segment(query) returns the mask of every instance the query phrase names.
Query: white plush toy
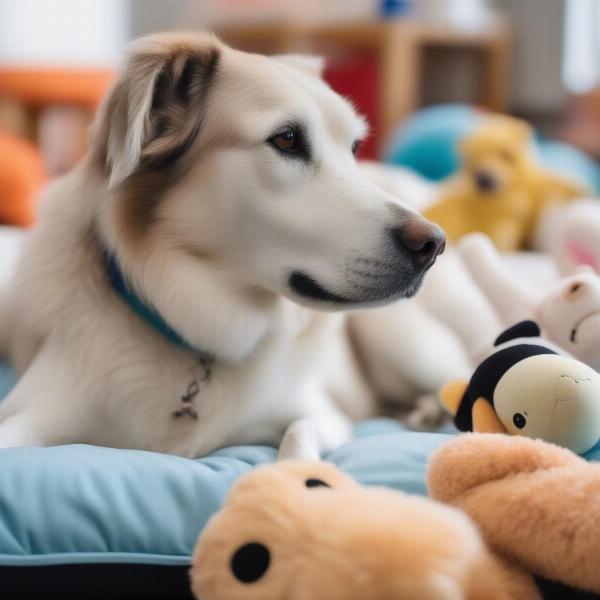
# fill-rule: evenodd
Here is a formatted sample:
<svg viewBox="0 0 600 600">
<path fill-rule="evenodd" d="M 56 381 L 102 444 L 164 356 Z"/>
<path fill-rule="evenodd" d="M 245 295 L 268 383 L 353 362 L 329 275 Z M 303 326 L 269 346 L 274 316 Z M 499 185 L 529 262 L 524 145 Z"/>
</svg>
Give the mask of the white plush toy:
<svg viewBox="0 0 600 600">
<path fill-rule="evenodd" d="M 414 299 L 404 300 L 375 310 L 357 311 L 349 317 L 349 327 L 363 366 L 369 379 L 375 386 L 376 395 L 389 401 L 395 406 L 394 415 L 400 417 L 410 427 L 427 429 L 437 426 L 444 415 L 436 395 L 449 380 L 468 378 L 479 358 L 479 350 L 490 348 L 499 331 L 504 328 L 502 322 L 467 270 L 455 248 L 448 247 L 428 274 L 423 287 Z M 408 171 L 364 162 L 361 166 L 374 183 L 387 191 L 399 201 L 419 212 L 431 199 L 436 187 Z"/>
<path fill-rule="evenodd" d="M 506 325 L 525 319 L 535 319 L 540 325 L 545 337 L 594 369 L 600 370 L 600 278 L 590 266 L 578 267 L 575 273 L 561 279 L 546 291 L 539 291 L 514 277 L 489 240 L 481 234 L 474 234 L 465 238 L 459 243 L 458 250 L 471 274 Z"/>
<path fill-rule="evenodd" d="M 516 322 L 532 318 L 541 324 L 545 335 L 579 359 L 596 369 L 600 369 L 600 324 L 600 280 L 587 269 L 557 283 L 558 277 L 550 260 L 542 260 L 532 268 L 539 285 L 523 282 L 506 264 L 507 256 L 500 257 L 494 247 L 478 233 L 462 239 L 458 247 L 449 247 L 429 273 L 422 289 L 414 299 L 401 301 L 373 311 L 358 311 L 350 317 L 349 326 L 369 379 L 376 384 L 377 396 L 391 400 L 398 408 L 398 417 L 405 411 L 404 423 L 414 427 L 429 428 L 439 423 L 440 411 L 436 394 L 448 381 L 469 378 L 473 370 L 492 346 L 497 334 Z M 399 201 L 419 212 L 435 198 L 437 187 L 404 170 L 366 162 L 362 167 L 374 183 L 387 191 Z M 584 213 L 585 202 L 577 202 L 548 213 L 540 229 L 538 244 L 558 253 L 563 244 L 557 233 L 566 234 L 571 218 Z M 591 224 L 597 214 L 598 234 L 594 237 L 594 224 L 589 239 L 578 224 L 575 239 L 586 242 L 586 247 L 594 248 L 596 243 L 600 262 L 600 203 L 596 200 L 585 217 Z"/>
</svg>

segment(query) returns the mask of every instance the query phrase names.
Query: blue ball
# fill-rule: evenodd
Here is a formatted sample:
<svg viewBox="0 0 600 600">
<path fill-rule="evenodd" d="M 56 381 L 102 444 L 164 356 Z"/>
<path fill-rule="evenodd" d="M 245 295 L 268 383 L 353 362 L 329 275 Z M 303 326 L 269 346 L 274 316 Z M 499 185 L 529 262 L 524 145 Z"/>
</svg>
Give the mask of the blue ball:
<svg viewBox="0 0 600 600">
<path fill-rule="evenodd" d="M 436 181 L 446 178 L 460 167 L 460 158 L 457 152 L 457 142 L 475 130 L 486 114 L 471 106 L 462 104 L 445 104 L 419 110 L 399 127 L 392 136 L 383 156 L 384 161 L 390 164 L 407 167 L 419 173 L 428 179 Z"/>
<path fill-rule="evenodd" d="M 538 140 L 538 153 L 540 158 L 540 162 L 546 167 L 558 173 L 562 172 L 567 175 L 572 174 L 580 180 L 587 184 L 595 195 L 600 195 L 600 168 L 597 163 L 580 150 L 570 145 L 560 142 L 545 140 Z"/>
</svg>

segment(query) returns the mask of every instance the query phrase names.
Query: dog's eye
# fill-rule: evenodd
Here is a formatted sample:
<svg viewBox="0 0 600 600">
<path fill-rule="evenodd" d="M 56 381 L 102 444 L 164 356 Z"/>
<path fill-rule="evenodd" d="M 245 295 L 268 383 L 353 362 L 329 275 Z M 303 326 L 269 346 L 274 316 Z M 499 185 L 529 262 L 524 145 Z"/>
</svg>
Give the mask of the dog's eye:
<svg viewBox="0 0 600 600">
<path fill-rule="evenodd" d="M 361 140 L 355 140 L 352 145 L 352 152 L 354 156 L 357 156 L 361 146 Z"/>
<path fill-rule="evenodd" d="M 276 134 L 269 139 L 269 142 L 279 150 L 289 153 L 295 153 L 299 148 L 298 134 L 292 129 L 287 129 Z"/>
<path fill-rule="evenodd" d="M 499 156 L 505 161 L 509 163 L 511 163 L 514 161 L 514 157 L 512 153 L 508 151 L 504 150 L 505 151 L 500 151 Z"/>
</svg>

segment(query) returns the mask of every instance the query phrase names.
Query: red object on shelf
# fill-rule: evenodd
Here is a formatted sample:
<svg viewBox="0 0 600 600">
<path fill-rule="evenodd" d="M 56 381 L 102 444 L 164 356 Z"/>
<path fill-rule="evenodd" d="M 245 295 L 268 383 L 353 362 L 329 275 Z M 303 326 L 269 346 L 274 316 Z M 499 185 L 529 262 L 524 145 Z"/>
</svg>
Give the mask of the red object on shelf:
<svg viewBox="0 0 600 600">
<path fill-rule="evenodd" d="M 377 107 L 379 99 L 377 94 L 378 82 L 377 64 L 373 53 L 366 52 L 362 53 L 353 53 L 342 59 L 337 59 L 328 64 L 325 73 L 325 79 L 335 91 L 350 99 L 361 114 L 367 118 L 370 129 L 369 135 L 362 145 L 360 151 L 360 158 L 367 159 L 376 159 L 378 155 L 378 138 Z"/>
</svg>

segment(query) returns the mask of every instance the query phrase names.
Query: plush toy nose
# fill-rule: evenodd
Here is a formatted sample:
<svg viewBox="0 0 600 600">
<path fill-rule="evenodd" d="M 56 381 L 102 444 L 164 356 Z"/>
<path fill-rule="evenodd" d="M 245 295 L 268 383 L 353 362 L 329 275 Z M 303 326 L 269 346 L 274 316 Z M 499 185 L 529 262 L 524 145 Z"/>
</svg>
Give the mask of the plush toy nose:
<svg viewBox="0 0 600 600">
<path fill-rule="evenodd" d="M 497 187 L 497 181 L 493 175 L 486 171 L 480 171 L 475 174 L 475 180 L 478 187 L 482 192 L 490 192 L 494 191 Z"/>
<path fill-rule="evenodd" d="M 405 221 L 401 226 L 391 229 L 391 234 L 395 244 L 398 249 L 404 252 L 408 252 L 413 263 L 417 266 L 428 266 L 434 261 L 436 257 L 444 252 L 445 248 L 445 235 L 442 229 L 436 225 L 416 215 Z"/>
</svg>

